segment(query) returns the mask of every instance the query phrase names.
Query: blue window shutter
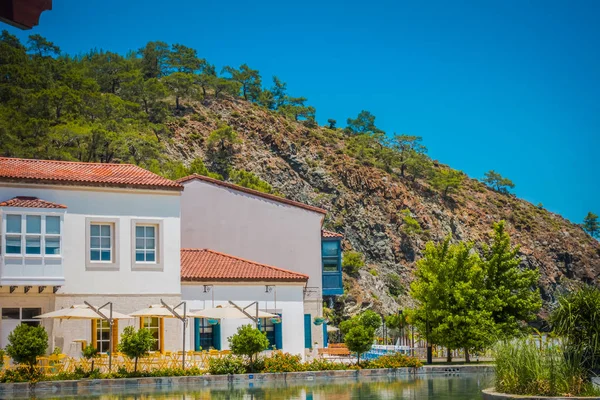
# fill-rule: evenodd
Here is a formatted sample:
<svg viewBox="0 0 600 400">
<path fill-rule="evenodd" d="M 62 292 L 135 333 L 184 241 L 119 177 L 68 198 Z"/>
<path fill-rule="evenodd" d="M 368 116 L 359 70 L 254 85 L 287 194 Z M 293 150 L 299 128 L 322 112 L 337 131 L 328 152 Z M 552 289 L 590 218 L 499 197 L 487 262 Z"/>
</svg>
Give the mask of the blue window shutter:
<svg viewBox="0 0 600 400">
<path fill-rule="evenodd" d="M 195 351 L 200 351 L 200 319 L 198 318 L 194 318 L 194 347 Z"/>
<path fill-rule="evenodd" d="M 312 348 L 312 344 L 311 323 L 311 315 L 309 314 L 305 314 L 304 317 L 304 326 L 305 348 Z"/>
<path fill-rule="evenodd" d="M 324 337 L 323 347 L 328 347 L 328 337 L 327 328 L 327 324 L 325 321 L 322 326 L 323 326 L 323 339 Z"/>
<path fill-rule="evenodd" d="M 221 350 L 221 324 L 219 321 L 219 323 L 212 326 L 213 343 L 213 347 L 217 350 Z"/>
<path fill-rule="evenodd" d="M 277 350 L 282 350 L 283 348 L 282 328 L 283 320 L 279 323 L 274 325 L 275 342 L 275 346 Z M 278 314 L 280 318 L 281 318 L 281 314 Z"/>
</svg>

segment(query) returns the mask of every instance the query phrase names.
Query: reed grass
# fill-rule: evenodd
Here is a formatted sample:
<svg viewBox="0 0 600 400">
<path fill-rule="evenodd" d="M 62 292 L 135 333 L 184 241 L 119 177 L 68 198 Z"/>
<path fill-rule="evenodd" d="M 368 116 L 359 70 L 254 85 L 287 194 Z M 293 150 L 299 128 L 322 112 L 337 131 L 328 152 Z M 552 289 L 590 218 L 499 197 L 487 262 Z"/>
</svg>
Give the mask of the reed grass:
<svg viewBox="0 0 600 400">
<path fill-rule="evenodd" d="M 527 337 L 500 343 L 495 347 L 496 370 L 495 387 L 498 392 L 523 395 L 554 396 L 589 396 L 600 395 L 600 390 L 595 389 L 588 379 L 586 370 L 582 366 L 581 352 L 573 351 L 572 348 L 566 351 L 562 341 L 548 339 L 544 340 L 532 337 Z"/>
</svg>

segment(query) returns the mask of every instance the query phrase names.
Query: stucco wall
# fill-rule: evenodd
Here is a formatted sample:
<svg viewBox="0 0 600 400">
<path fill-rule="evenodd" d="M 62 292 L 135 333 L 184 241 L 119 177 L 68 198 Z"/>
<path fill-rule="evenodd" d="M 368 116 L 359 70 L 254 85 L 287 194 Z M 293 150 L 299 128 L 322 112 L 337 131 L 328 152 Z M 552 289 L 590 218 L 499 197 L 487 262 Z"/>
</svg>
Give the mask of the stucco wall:
<svg viewBox="0 0 600 400">
<path fill-rule="evenodd" d="M 179 294 L 180 280 L 180 192 L 132 190 L 120 190 L 108 188 L 80 188 L 43 185 L 1 185 L 0 190 L 1 201 L 17 196 L 33 196 L 67 206 L 63 227 L 63 267 L 65 282 L 58 293 L 67 294 Z M 86 270 L 86 218 L 116 218 L 118 222 L 118 250 L 119 270 L 95 271 Z M 164 271 L 148 271 L 132 270 L 132 219 L 150 219 L 162 222 L 163 253 Z"/>
<path fill-rule="evenodd" d="M 198 180 L 184 183 L 185 188 L 181 200 L 181 210 L 182 248 L 206 248 L 309 275 L 308 286 L 321 289 L 322 285 L 321 268 L 321 224 L 322 214 L 266 199 Z"/>
<path fill-rule="evenodd" d="M 266 283 L 262 284 L 230 285 L 219 285 L 215 283 L 210 292 L 204 293 L 202 284 L 184 284 L 182 286 L 182 299 L 187 301 L 189 310 L 199 310 L 213 307 L 212 299 L 214 294 L 214 306 L 225 305 L 230 300 L 243 307 L 248 305 L 254 301 L 259 301 L 259 310 L 265 310 L 269 312 L 282 314 L 282 327 L 283 351 L 295 354 L 304 355 L 304 334 L 303 317 L 304 313 L 303 296 L 303 285 L 279 285 L 270 293 L 266 293 L 265 288 Z M 221 321 L 221 343 L 223 349 L 229 349 L 227 338 L 234 334 L 239 326 L 252 323 L 250 319 L 230 319 Z M 191 325 L 190 333 L 190 348 L 193 348 L 193 325 Z"/>
</svg>

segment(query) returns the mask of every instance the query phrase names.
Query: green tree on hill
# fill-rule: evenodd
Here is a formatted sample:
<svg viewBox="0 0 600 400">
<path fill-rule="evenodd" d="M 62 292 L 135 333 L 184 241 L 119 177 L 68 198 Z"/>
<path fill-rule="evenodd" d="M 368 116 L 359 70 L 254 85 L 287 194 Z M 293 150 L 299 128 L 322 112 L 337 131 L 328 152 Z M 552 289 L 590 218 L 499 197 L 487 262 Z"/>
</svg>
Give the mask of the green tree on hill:
<svg viewBox="0 0 600 400">
<path fill-rule="evenodd" d="M 374 133 L 383 132 L 375 126 L 375 116 L 368 111 L 362 110 L 355 119 L 349 118 L 347 120 L 347 126 L 344 131 L 351 134 L 357 134 Z"/>
<path fill-rule="evenodd" d="M 250 68 L 246 64 L 242 64 L 239 69 L 228 66 L 223 68 L 222 72 L 230 74 L 232 80 L 241 84 L 242 95 L 245 100 L 258 101 L 261 90 L 261 78 L 258 70 L 254 70 Z"/>
<path fill-rule="evenodd" d="M 598 221 L 598 216 L 590 211 L 586 216 L 582 225 L 583 229 L 591 236 L 594 238 L 600 237 L 600 224 Z"/>
<path fill-rule="evenodd" d="M 464 175 L 462 172 L 448 168 L 444 168 L 436 171 L 433 176 L 430 180 L 431 185 L 436 189 L 441 191 L 444 198 L 448 198 L 447 197 L 450 191 L 456 190 L 460 189 L 464 180 Z"/>
<path fill-rule="evenodd" d="M 193 74 L 181 72 L 175 72 L 163 78 L 163 80 L 170 93 L 175 96 L 176 104 L 176 109 L 180 109 L 180 99 L 191 99 L 196 97 L 197 93 L 196 89 L 194 85 L 195 77 Z"/>
<path fill-rule="evenodd" d="M 405 177 L 405 173 L 410 161 L 427 152 L 427 148 L 421 144 L 423 138 L 419 136 L 403 135 L 399 135 L 395 134 L 392 140 L 392 148 L 397 151 L 399 157 L 398 162 L 401 168 L 400 175 Z"/>
<path fill-rule="evenodd" d="M 336 129 L 336 127 L 337 121 L 335 119 L 331 119 L 331 118 L 327 120 L 329 130 L 330 129 Z"/>
<path fill-rule="evenodd" d="M 287 90 L 287 84 L 279 79 L 277 76 L 273 76 L 273 85 L 270 91 L 272 93 L 274 102 L 272 107 L 277 110 L 284 105 L 288 97 L 286 92 Z"/>
<path fill-rule="evenodd" d="M 503 177 L 498 173 L 493 170 L 489 170 L 491 171 L 486 172 L 483 181 L 485 184 L 499 192 L 504 193 L 508 193 L 508 188 L 512 189 L 516 186 L 510 179 Z"/>
<path fill-rule="evenodd" d="M 201 70 L 206 63 L 205 59 L 198 58 L 196 50 L 180 44 L 173 44 L 170 54 L 168 52 L 167 61 L 168 65 L 173 71 L 178 72 L 193 74 Z"/>
<path fill-rule="evenodd" d="M 141 70 L 145 79 L 160 78 L 167 74 L 170 50 L 167 43 L 159 41 L 148 42 L 145 47 L 139 49 L 137 53 L 141 56 Z"/>
</svg>

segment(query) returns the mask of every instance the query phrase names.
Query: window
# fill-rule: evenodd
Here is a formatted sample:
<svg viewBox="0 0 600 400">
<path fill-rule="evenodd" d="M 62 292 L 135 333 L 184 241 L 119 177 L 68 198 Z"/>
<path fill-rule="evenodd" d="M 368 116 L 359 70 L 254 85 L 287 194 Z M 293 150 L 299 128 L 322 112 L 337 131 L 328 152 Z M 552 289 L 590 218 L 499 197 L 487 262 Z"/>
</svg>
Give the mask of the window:
<svg viewBox="0 0 600 400">
<path fill-rule="evenodd" d="M 336 262 L 324 262 L 323 267 L 323 271 L 326 272 L 339 272 L 338 265 L 338 263 Z"/>
<path fill-rule="evenodd" d="M 5 254 L 10 255 L 41 256 L 59 256 L 61 253 L 61 217 L 53 215 L 43 215 L 28 214 L 24 215 L 6 214 L 5 250 Z"/>
<path fill-rule="evenodd" d="M 21 215 L 6 215 L 6 254 L 21 254 L 21 245 L 22 237 L 21 222 L 22 218 Z"/>
<path fill-rule="evenodd" d="M 322 253 L 323 257 L 337 257 L 339 253 L 339 241 L 323 241 L 322 244 Z"/>
<path fill-rule="evenodd" d="M 119 236 L 119 218 L 90 217 L 86 219 L 86 240 L 85 259 L 87 270 L 110 270 L 114 271 L 119 270 L 120 249 Z"/>
<path fill-rule="evenodd" d="M 199 322 L 197 326 L 198 331 L 197 332 L 198 342 L 198 346 L 203 350 L 207 350 L 213 346 L 213 326 L 208 323 L 208 319 L 203 318 L 199 318 Z"/>
<path fill-rule="evenodd" d="M 132 270 L 137 271 L 164 271 L 163 244 L 163 220 L 157 219 L 131 219 L 131 248 Z"/>
<path fill-rule="evenodd" d="M 271 349 L 276 345 L 275 338 L 275 328 L 273 323 L 270 318 L 261 318 L 260 321 L 260 330 L 266 334 L 267 338 L 269 341 L 269 346 Z"/>
<path fill-rule="evenodd" d="M 153 351 L 160 351 L 160 340 L 161 332 L 160 325 L 161 327 L 160 318 L 156 317 L 141 317 L 141 327 L 150 330 L 153 338 L 153 344 L 150 350 Z"/>
<path fill-rule="evenodd" d="M 112 239 L 112 224 L 104 224 L 92 223 L 90 226 L 90 260 L 94 262 L 111 262 L 113 258 L 112 253 L 113 244 Z"/>
<path fill-rule="evenodd" d="M 41 255 L 41 216 L 37 215 L 26 215 L 26 244 L 25 248 L 28 255 Z"/>
<path fill-rule="evenodd" d="M 96 329 L 96 349 L 101 353 L 106 353 L 109 351 L 110 341 L 110 325 L 108 321 L 101 319 L 97 320 L 95 325 Z"/>
<path fill-rule="evenodd" d="M 156 263 L 156 226 L 152 225 L 136 225 L 135 230 L 135 258 L 136 262 Z"/>
<path fill-rule="evenodd" d="M 41 308 L 2 308 L 2 320 L 20 320 L 20 323 L 25 324 L 31 326 L 39 326 L 41 321 L 32 317 L 34 317 L 41 314 Z"/>
<path fill-rule="evenodd" d="M 46 216 L 45 221 L 45 249 L 44 253 L 47 255 L 58 255 L 61 253 L 60 248 L 60 236 L 61 232 L 60 223 L 60 217 L 56 216 Z"/>
</svg>

